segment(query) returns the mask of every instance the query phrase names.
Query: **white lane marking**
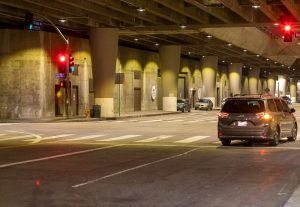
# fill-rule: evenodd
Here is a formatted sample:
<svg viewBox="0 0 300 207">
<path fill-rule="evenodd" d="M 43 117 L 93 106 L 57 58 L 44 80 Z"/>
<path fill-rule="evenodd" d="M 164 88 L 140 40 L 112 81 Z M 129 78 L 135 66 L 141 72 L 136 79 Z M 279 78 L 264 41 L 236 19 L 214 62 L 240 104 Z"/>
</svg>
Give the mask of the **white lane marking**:
<svg viewBox="0 0 300 207">
<path fill-rule="evenodd" d="M 145 167 L 162 162 L 173 159 L 183 156 L 187 155 L 192 152 L 196 150 L 198 150 L 198 148 L 197 148 L 190 150 L 180 154 L 175 155 L 158 160 L 151 162 L 136 166 L 132 168 L 130 168 L 114 173 L 108 175 L 92 180 L 78 184 L 71 186 L 74 188 L 76 188 L 81 187 L 86 185 L 95 183 L 102 180 L 115 176 L 119 175 L 132 171 Z"/>
<path fill-rule="evenodd" d="M 0 136 L 4 136 L 8 134 L 6 134 L 0 134 Z"/>
<path fill-rule="evenodd" d="M 137 142 L 149 142 L 158 141 L 169 138 L 175 136 L 173 135 L 159 135 L 161 136 L 157 136 L 150 138 L 142 140 L 134 141 Z"/>
<path fill-rule="evenodd" d="M 71 139 L 60 140 L 63 141 L 68 141 L 66 142 L 71 141 L 76 141 L 80 140 L 91 139 L 101 137 L 106 135 L 89 135 L 87 136 L 80 137 Z"/>
<path fill-rule="evenodd" d="M 13 166 L 20 165 L 24 164 L 37 162 L 42 161 L 54 159 L 64 157 L 70 156 L 87 153 L 100 150 L 106 149 L 113 148 L 121 146 L 124 146 L 121 144 L 117 145 L 109 146 L 98 148 L 96 148 L 85 150 L 73 152 L 62 154 L 46 157 L 39 158 L 35 159 L 22 161 L 18 162 L 9 163 L 0 165 L 0 168 L 4 168 Z"/>
<path fill-rule="evenodd" d="M 187 121 L 187 123 L 194 123 L 199 122 L 204 120 L 193 120 L 191 121 Z"/>
<path fill-rule="evenodd" d="M 137 137 L 142 135 L 125 135 L 123 136 L 116 137 L 112 138 L 109 138 L 101 140 L 96 140 L 99 141 L 114 141 L 127 139 Z"/>
<path fill-rule="evenodd" d="M 177 141 L 174 142 L 177 143 L 189 143 L 204 139 L 210 136 L 194 136 L 192 137 Z"/>
<path fill-rule="evenodd" d="M 11 137 L 0 139 L 0 141 L 4 141 L 13 140 L 25 138 L 32 137 L 32 135 L 21 135 L 19 136 Z"/>
<path fill-rule="evenodd" d="M 114 121 L 120 123 L 129 122 L 127 121 L 122 121 L 118 120 L 120 121 Z"/>
<path fill-rule="evenodd" d="M 0 123 L 0 126 L 7 126 L 16 124 L 18 123 Z"/>
<path fill-rule="evenodd" d="M 170 120 L 166 122 L 178 122 L 185 121 L 181 119 L 177 119 L 175 120 Z"/>
<path fill-rule="evenodd" d="M 59 135 L 52 136 L 46 137 L 44 137 L 43 136 L 42 141 L 47 140 L 54 139 L 58 138 L 71 136 L 75 134 L 61 134 Z"/>
<path fill-rule="evenodd" d="M 156 120 L 152 120 L 140 121 L 140 123 L 145 123 L 158 122 L 162 121 L 162 119 L 158 119 Z"/>
</svg>

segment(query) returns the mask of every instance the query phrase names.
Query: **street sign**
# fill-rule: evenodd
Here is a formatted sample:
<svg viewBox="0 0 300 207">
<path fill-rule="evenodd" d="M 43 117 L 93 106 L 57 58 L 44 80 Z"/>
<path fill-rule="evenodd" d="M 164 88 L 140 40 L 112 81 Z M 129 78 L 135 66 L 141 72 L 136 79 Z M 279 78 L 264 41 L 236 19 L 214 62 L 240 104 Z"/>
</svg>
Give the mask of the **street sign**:
<svg viewBox="0 0 300 207">
<path fill-rule="evenodd" d="M 66 74 L 64 73 L 56 73 L 55 76 L 56 79 L 65 79 L 66 78 Z"/>
<path fill-rule="evenodd" d="M 32 30 L 34 30 L 39 31 L 43 29 L 43 23 L 41 21 L 33 20 L 32 24 L 33 26 L 32 25 Z"/>
</svg>

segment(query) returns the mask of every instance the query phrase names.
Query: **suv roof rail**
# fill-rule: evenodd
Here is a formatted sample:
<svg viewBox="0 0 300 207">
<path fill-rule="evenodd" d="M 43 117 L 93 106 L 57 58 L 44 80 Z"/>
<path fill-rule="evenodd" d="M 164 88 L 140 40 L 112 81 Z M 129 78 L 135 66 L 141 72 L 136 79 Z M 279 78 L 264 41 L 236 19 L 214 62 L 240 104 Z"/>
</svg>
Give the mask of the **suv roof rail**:
<svg viewBox="0 0 300 207">
<path fill-rule="evenodd" d="M 258 98 L 267 97 L 275 97 L 273 95 L 269 94 L 235 94 L 234 97 L 260 97 Z"/>
</svg>

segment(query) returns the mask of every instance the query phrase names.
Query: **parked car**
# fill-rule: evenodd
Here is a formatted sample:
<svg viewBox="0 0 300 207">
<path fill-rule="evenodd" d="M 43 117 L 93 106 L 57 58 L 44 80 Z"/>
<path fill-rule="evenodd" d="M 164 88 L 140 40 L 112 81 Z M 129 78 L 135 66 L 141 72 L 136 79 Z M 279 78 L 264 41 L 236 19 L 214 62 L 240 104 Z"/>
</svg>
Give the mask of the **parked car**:
<svg viewBox="0 0 300 207">
<path fill-rule="evenodd" d="M 221 106 L 222 108 L 228 98 L 223 98 L 225 99 L 222 99 L 221 104 Z"/>
<path fill-rule="evenodd" d="M 222 144 L 226 146 L 231 144 L 231 140 L 246 140 L 251 142 L 258 141 L 268 142 L 272 146 L 278 145 L 281 138 L 287 137 L 289 141 L 295 141 L 297 137 L 297 122 L 293 114 L 296 110 L 293 108 L 289 108 L 288 104 L 281 98 L 275 98 L 271 96 L 265 96 L 260 95 L 256 96 L 245 96 L 228 98 L 218 115 L 218 137 Z"/>
<path fill-rule="evenodd" d="M 191 105 L 187 99 L 177 99 L 177 111 L 181 111 L 184 112 L 186 111 L 190 112 L 191 110 Z"/>
<path fill-rule="evenodd" d="M 207 98 L 201 98 L 203 99 L 199 99 L 198 102 L 195 103 L 195 109 L 198 110 L 212 110 L 213 108 L 213 104 L 211 100 Z"/>
<path fill-rule="evenodd" d="M 288 105 L 292 105 L 292 100 L 287 96 L 282 96 L 281 98 L 286 101 Z"/>
</svg>

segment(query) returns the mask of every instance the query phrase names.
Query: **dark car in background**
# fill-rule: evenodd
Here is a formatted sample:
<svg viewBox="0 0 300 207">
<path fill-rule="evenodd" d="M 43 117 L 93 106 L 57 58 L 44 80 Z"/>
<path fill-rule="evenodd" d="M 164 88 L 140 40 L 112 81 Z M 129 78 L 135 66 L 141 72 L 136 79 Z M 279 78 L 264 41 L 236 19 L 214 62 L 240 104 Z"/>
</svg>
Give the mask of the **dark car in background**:
<svg viewBox="0 0 300 207">
<path fill-rule="evenodd" d="M 292 105 L 292 99 L 291 101 L 290 97 L 286 96 L 282 96 L 281 98 L 286 101 L 288 105 Z"/>
<path fill-rule="evenodd" d="M 231 144 L 231 140 L 246 140 L 252 142 L 259 141 L 268 142 L 270 146 L 274 146 L 278 145 L 281 138 L 287 137 L 289 141 L 295 141 L 297 137 L 297 122 L 293 114 L 296 110 L 294 108 L 290 108 L 286 102 L 281 98 L 275 98 L 271 96 L 255 95 L 257 96 L 243 96 L 231 98 L 228 98 L 218 115 L 218 137 L 222 144 L 226 146 Z"/>
<path fill-rule="evenodd" d="M 213 104 L 211 100 L 207 98 L 201 98 L 203 99 L 199 99 L 195 104 L 195 109 L 198 110 L 212 110 L 213 108 Z"/>
<path fill-rule="evenodd" d="M 186 111 L 190 112 L 191 110 L 191 105 L 187 99 L 177 99 L 177 111 L 181 111 L 184 112 Z"/>
</svg>

